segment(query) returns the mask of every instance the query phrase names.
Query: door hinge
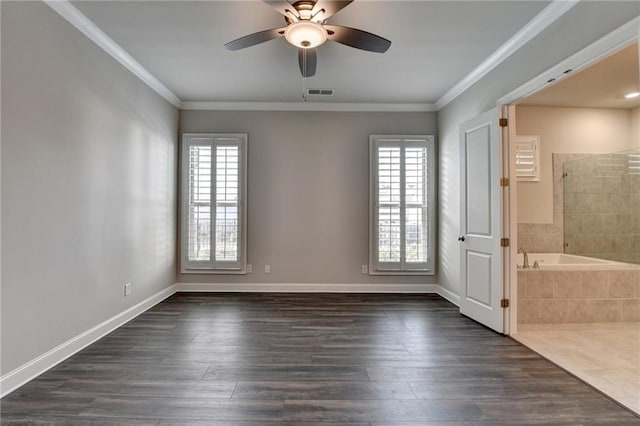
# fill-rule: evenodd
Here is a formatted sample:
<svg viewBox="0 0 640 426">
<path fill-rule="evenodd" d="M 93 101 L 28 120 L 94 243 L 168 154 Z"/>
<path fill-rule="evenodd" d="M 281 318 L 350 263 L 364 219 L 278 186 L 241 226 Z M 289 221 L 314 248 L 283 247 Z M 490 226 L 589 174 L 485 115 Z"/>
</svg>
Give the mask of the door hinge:
<svg viewBox="0 0 640 426">
<path fill-rule="evenodd" d="M 509 247 L 509 242 L 510 244 L 509 238 L 501 238 L 500 242 L 500 246 L 503 247 Z"/>
<path fill-rule="evenodd" d="M 509 306 L 509 299 L 501 299 L 500 304 L 501 308 L 508 308 Z"/>
<path fill-rule="evenodd" d="M 499 126 L 505 128 L 503 127 L 507 127 L 508 123 L 508 119 L 506 118 L 500 118 L 499 121 Z"/>
<path fill-rule="evenodd" d="M 505 177 L 502 177 L 500 180 L 500 185 L 501 187 L 505 187 L 509 186 L 509 178 Z"/>
</svg>

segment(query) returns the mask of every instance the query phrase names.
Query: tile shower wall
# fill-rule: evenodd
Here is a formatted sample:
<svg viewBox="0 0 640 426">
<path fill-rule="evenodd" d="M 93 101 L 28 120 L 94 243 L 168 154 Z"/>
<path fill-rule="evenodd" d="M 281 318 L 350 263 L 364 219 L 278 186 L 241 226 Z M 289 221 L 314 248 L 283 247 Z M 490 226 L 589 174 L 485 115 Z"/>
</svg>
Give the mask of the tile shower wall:
<svg viewBox="0 0 640 426">
<path fill-rule="evenodd" d="M 549 224 L 529 223 L 518 223 L 518 247 L 525 247 L 529 252 L 536 253 L 563 253 L 564 238 L 563 227 L 564 229 L 563 208 L 564 201 L 563 194 L 563 184 L 564 162 L 581 158 L 589 154 L 553 154 L 552 158 L 553 166 L 553 223 Z"/>
<path fill-rule="evenodd" d="M 598 155 L 564 163 L 564 237 L 566 253 L 630 263 L 640 263 L 640 174 L 636 174 L 628 153 Z"/>
<path fill-rule="evenodd" d="M 522 270 L 518 271 L 518 324 L 552 323 L 575 323 L 640 321 L 640 269 L 629 270 L 593 271 L 564 271 Z"/>
</svg>

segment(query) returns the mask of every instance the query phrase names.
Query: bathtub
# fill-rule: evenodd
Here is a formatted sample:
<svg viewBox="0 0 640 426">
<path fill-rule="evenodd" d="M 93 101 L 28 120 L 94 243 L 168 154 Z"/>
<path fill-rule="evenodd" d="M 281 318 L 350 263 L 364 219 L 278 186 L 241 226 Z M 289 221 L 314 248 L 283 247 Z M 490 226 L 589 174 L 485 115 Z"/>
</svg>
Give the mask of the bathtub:
<svg viewBox="0 0 640 426">
<path fill-rule="evenodd" d="M 640 269 L 640 265 L 635 265 L 595 258 L 561 253 L 529 253 L 528 256 L 530 268 L 533 268 L 534 262 L 538 261 L 541 270 L 610 270 L 633 269 Z M 517 265 L 518 269 L 522 269 L 523 261 L 523 254 L 517 254 Z"/>
<path fill-rule="evenodd" d="M 522 324 L 570 323 L 584 323 L 635 322 L 640 319 L 640 295 L 636 290 L 640 281 L 640 267 L 636 265 L 588 257 L 558 253 L 528 253 L 530 267 L 537 259 L 541 269 L 522 269 L 523 255 L 518 254 L 517 287 L 517 310 L 518 322 Z"/>
</svg>

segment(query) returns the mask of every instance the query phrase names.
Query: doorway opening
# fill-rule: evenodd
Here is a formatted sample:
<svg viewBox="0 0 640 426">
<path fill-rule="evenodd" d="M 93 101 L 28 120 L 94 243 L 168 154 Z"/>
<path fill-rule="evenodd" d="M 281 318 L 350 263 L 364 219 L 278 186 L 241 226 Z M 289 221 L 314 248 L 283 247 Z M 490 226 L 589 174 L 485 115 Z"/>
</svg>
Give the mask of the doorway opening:
<svg viewBox="0 0 640 426">
<path fill-rule="evenodd" d="M 599 51 L 583 52 L 568 61 L 578 65 L 561 64 L 554 72 L 566 67 L 561 78 L 552 79 L 539 90 L 531 90 L 532 82 L 502 101 L 509 119 L 510 231 L 512 260 L 511 264 L 509 329 L 512 337 L 579 377 L 635 412 L 640 413 L 640 228 L 640 93 L 640 77 L 637 36 L 638 22 L 631 22 L 629 27 L 609 36 L 609 46 L 600 42 Z"/>
</svg>

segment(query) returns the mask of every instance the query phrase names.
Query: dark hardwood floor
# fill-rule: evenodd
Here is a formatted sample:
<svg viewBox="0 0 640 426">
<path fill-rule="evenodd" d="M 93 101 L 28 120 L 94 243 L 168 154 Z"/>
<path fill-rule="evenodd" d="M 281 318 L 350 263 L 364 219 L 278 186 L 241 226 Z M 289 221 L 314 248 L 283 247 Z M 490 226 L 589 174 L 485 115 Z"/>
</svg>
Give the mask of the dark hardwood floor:
<svg viewBox="0 0 640 426">
<path fill-rule="evenodd" d="M 293 294 L 206 294 L 182 293 L 172 297 L 1 400 L 1 424 L 144 425 L 348 425 L 637 425 L 640 419 L 512 339 L 497 334 L 460 315 L 456 307 L 434 295 Z"/>
</svg>

